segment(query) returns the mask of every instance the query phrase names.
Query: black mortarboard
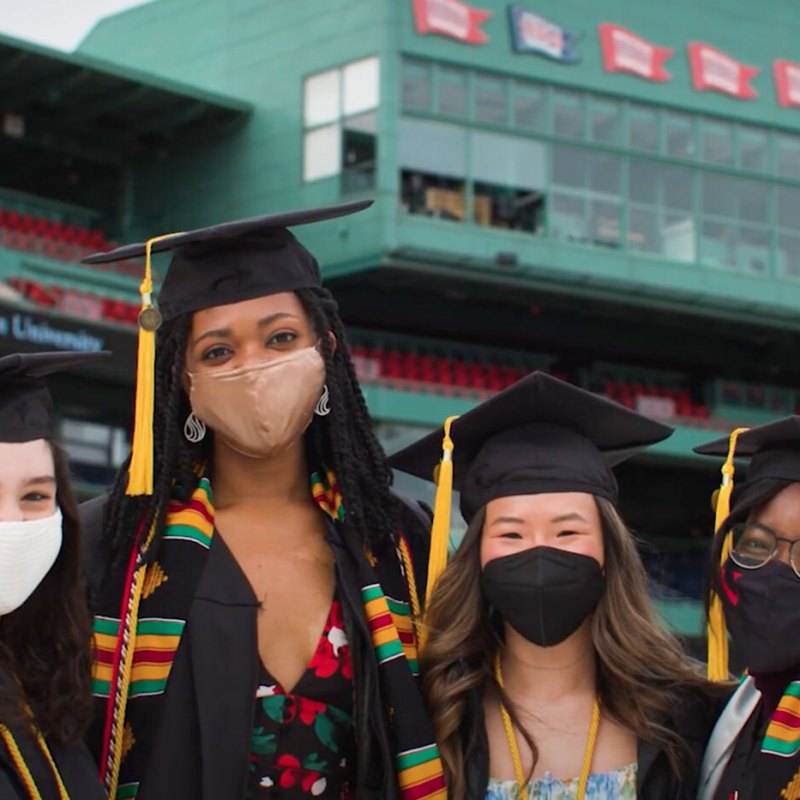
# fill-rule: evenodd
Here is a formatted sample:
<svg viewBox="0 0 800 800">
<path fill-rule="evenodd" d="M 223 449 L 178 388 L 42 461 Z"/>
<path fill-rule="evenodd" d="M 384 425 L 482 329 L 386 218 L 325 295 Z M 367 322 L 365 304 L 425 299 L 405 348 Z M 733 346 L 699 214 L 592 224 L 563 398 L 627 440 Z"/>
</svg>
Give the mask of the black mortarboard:
<svg viewBox="0 0 800 800">
<path fill-rule="evenodd" d="M 750 459 L 746 482 L 747 486 L 764 479 L 773 479 L 800 482 L 800 416 L 794 415 L 776 421 L 751 428 L 739 434 L 735 448 L 735 456 Z M 702 455 L 727 456 L 729 449 L 729 436 L 693 448 L 695 452 Z"/>
<path fill-rule="evenodd" d="M 391 467 L 431 481 L 438 462 L 437 488 L 431 539 L 426 598 L 446 565 L 452 487 L 461 491 L 461 514 L 468 523 L 487 502 L 505 496 L 579 491 L 617 501 L 617 484 L 611 468 L 645 448 L 670 436 L 673 428 L 643 416 L 610 400 L 540 372 L 534 372 L 461 416 L 445 421 L 444 436 L 437 430 L 390 457 Z"/>
<path fill-rule="evenodd" d="M 800 416 L 794 415 L 752 428 L 737 428 L 730 434 L 694 448 L 697 454 L 724 457 L 721 486 L 715 494 L 715 531 L 723 537 L 719 562 L 724 565 L 732 546 L 733 534 L 726 523 L 738 514 L 737 508 L 763 495 L 764 480 L 795 482 L 800 481 Z M 713 587 L 709 590 L 708 637 L 708 676 L 715 680 L 726 680 L 728 676 L 728 646 L 726 626 L 721 601 Z M 746 480 L 738 489 L 734 505 L 731 509 L 734 486 L 734 457 L 750 458 L 750 463 Z"/>
<path fill-rule="evenodd" d="M 300 210 L 253 217 L 166 236 L 152 243 L 152 253 L 170 251 L 173 255 L 159 293 L 159 309 L 165 319 L 206 308 L 277 293 L 322 286 L 319 266 L 315 258 L 297 240 L 287 228 L 350 215 L 371 206 L 371 199 L 326 207 Z M 146 256 L 146 242 L 124 246 L 108 252 L 93 254 L 84 259 L 84 263 L 106 263 Z"/>
<path fill-rule="evenodd" d="M 0 358 L 0 442 L 19 443 L 54 437 L 56 419 L 51 397 L 43 378 L 48 375 L 68 369 L 108 355 L 106 351 L 87 353 L 66 352 L 61 351 L 8 355 Z"/>
<path fill-rule="evenodd" d="M 139 320 L 134 433 L 132 444 L 127 493 L 134 495 L 151 495 L 153 485 L 153 441 L 155 333 L 162 317 L 167 320 L 200 310 L 278 293 L 322 286 L 318 262 L 289 231 L 290 227 L 328 220 L 356 213 L 372 205 L 371 199 L 325 207 L 306 209 L 247 218 L 190 231 L 155 236 L 146 242 L 124 246 L 108 252 L 93 254 L 84 259 L 85 263 L 106 263 L 144 256 L 144 275 L 140 289 L 142 304 Z M 159 295 L 160 314 L 152 305 L 151 252 L 173 252 Z"/>
<path fill-rule="evenodd" d="M 615 402 L 540 372 L 535 372 L 455 420 L 452 425 L 454 487 L 461 491 L 461 511 L 467 523 L 490 499 L 517 494 L 580 491 L 617 501 L 617 484 L 610 467 L 672 434 L 672 428 L 628 409 Z M 396 469 L 430 480 L 442 454 L 442 434 L 437 430 L 392 456 L 390 463 Z"/>
</svg>

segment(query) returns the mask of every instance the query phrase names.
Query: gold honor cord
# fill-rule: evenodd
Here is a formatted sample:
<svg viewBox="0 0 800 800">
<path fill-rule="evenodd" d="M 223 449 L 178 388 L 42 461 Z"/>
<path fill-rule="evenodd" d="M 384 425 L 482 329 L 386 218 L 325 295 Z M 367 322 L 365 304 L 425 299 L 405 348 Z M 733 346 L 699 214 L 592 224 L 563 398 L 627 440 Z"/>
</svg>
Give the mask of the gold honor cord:
<svg viewBox="0 0 800 800">
<path fill-rule="evenodd" d="M 0 725 L 0 738 L 4 742 L 16 770 L 30 799 L 31 800 L 42 800 L 42 796 L 11 732 L 6 726 Z M 36 741 L 51 770 L 58 789 L 59 800 L 70 800 L 69 795 L 61 777 L 60 773 L 51 753 L 41 733 L 36 731 Z"/>
<path fill-rule="evenodd" d="M 600 719 L 600 704 L 599 699 L 596 695 L 593 704 L 592 715 L 578 788 L 576 800 L 585 800 L 587 786 L 596 743 Z M 523 769 L 519 748 L 510 715 L 506 707 L 501 700 L 500 708 L 504 729 L 508 743 L 516 779 L 519 789 L 520 800 L 526 800 L 528 788 Z M 504 688 L 502 669 L 499 654 L 495 656 L 494 669 L 495 677 L 500 688 Z"/>
</svg>

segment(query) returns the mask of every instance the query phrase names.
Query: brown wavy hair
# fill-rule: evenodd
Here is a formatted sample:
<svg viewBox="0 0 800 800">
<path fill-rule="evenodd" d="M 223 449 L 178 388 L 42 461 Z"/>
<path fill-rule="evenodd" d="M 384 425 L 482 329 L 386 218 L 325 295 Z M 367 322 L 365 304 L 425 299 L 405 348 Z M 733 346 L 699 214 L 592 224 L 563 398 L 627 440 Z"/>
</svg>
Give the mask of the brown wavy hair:
<svg viewBox="0 0 800 800">
<path fill-rule="evenodd" d="M 90 673 L 91 629 L 82 577 L 80 524 L 77 504 L 71 488 L 66 455 L 56 444 L 50 442 L 55 467 L 56 499 L 63 516 L 63 536 L 61 549 L 52 567 L 28 600 L 17 610 L 0 618 L 0 666 L 16 679 L 17 686 L 0 686 L 0 723 L 25 725 L 30 722 L 22 702 L 30 707 L 36 727 L 51 741 L 62 744 L 73 744 L 80 741 L 91 715 Z"/>
<path fill-rule="evenodd" d="M 678 734 L 656 721 L 685 702 L 687 691 L 721 694 L 721 688 L 708 682 L 688 660 L 678 640 L 664 629 L 647 594 L 647 578 L 634 539 L 610 501 L 596 497 L 604 538 L 606 589 L 592 619 L 591 631 L 597 666 L 597 691 L 605 712 L 635 734 L 639 740 L 650 742 L 666 752 L 672 772 L 680 778 L 684 772 L 688 751 Z M 428 642 L 421 656 L 424 691 L 438 741 L 451 800 L 462 800 L 466 795 L 465 769 L 467 756 L 482 733 L 475 725 L 474 698 L 488 689 L 499 695 L 533 754 L 534 765 L 539 757 L 535 743 L 514 714 L 513 706 L 492 675 L 495 655 L 502 646 L 502 626 L 493 618 L 481 591 L 480 542 L 486 513 L 480 511 L 468 527 L 463 542 L 436 585 L 427 610 Z"/>
</svg>

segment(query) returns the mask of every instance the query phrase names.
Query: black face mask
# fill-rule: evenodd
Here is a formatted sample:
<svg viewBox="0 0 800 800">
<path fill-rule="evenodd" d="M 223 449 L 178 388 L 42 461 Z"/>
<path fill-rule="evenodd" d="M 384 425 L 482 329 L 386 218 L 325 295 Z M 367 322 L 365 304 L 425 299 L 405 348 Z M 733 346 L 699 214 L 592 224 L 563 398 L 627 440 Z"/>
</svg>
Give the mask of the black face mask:
<svg viewBox="0 0 800 800">
<path fill-rule="evenodd" d="M 482 587 L 486 599 L 519 634 L 539 646 L 548 647 L 562 642 L 578 629 L 587 616 L 595 610 L 605 590 L 605 578 L 601 567 L 594 558 L 549 547 L 540 546 L 487 562 L 482 574 Z"/>
<path fill-rule="evenodd" d="M 733 639 L 733 648 L 738 658 L 752 673 L 779 672 L 800 665 L 800 580 L 789 566 L 774 560 L 755 570 L 741 569 L 729 558 L 722 567 L 723 590 L 721 594 L 727 625 Z"/>
</svg>

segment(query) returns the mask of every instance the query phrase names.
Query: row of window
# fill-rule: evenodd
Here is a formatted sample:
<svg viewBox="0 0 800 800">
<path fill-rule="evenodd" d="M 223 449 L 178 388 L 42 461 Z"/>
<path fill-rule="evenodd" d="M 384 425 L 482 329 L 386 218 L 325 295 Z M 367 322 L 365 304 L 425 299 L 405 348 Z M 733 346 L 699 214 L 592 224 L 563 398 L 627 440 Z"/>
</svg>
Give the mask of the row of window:
<svg viewBox="0 0 800 800">
<path fill-rule="evenodd" d="M 768 273 L 774 253 L 776 274 L 800 276 L 800 188 L 634 156 L 489 132 L 424 119 L 402 118 L 399 130 L 402 205 L 411 213 L 510 229 L 589 245 L 618 248 L 659 255 L 672 260 L 736 268 L 747 272 Z"/>
<path fill-rule="evenodd" d="M 432 113 L 450 118 L 510 128 L 523 132 L 591 142 L 693 162 L 700 162 L 800 181 L 800 136 L 781 133 L 765 128 L 618 99 L 593 93 L 562 88 L 424 61 L 404 59 L 402 78 L 402 104 L 405 111 Z"/>
</svg>

